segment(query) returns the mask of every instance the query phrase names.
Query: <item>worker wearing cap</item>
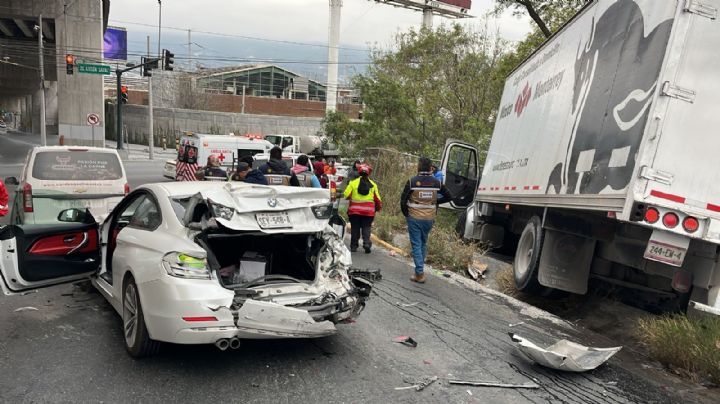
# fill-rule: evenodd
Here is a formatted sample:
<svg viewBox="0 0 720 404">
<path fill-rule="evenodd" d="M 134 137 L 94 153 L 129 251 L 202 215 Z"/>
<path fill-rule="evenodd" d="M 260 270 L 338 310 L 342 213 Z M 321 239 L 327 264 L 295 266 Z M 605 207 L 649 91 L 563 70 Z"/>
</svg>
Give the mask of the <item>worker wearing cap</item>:
<svg viewBox="0 0 720 404">
<path fill-rule="evenodd" d="M 410 281 L 425 283 L 424 264 L 427 253 L 427 240 L 437 214 L 437 205 L 453 198 L 448 190 L 433 174 L 430 160 L 424 157 L 419 159 L 417 175 L 411 178 L 406 184 L 401 197 L 401 210 L 407 221 L 408 230 L 415 267 L 415 272 Z"/>
<path fill-rule="evenodd" d="M 248 163 L 244 162 L 240 162 L 235 173 L 234 173 L 230 179 L 232 181 L 239 181 L 253 184 L 264 185 L 269 185 L 264 175 L 260 171 L 256 169 L 252 169 Z"/>
<path fill-rule="evenodd" d="M 356 252 L 359 246 L 359 240 L 362 233 L 363 245 L 365 253 L 371 253 L 371 227 L 376 211 L 381 211 L 382 203 L 378 188 L 376 183 L 368 178 L 371 172 L 370 166 L 365 164 L 361 164 L 358 169 L 359 177 L 349 182 L 343 193 L 344 198 L 349 199 L 350 203 L 347 211 L 351 226 L 351 241 L 350 246 L 351 252 Z"/>
</svg>

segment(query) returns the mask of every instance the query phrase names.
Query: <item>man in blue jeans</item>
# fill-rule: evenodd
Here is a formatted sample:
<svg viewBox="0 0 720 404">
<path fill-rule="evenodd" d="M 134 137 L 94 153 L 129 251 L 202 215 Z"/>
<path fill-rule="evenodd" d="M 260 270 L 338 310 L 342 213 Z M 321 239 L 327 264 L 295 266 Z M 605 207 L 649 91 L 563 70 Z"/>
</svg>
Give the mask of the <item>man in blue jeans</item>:
<svg viewBox="0 0 720 404">
<path fill-rule="evenodd" d="M 410 179 L 406 184 L 401 197 L 401 210 L 406 218 L 415 268 L 415 274 L 410 278 L 412 282 L 425 283 L 424 263 L 427 252 L 427 240 L 437 214 L 437 205 L 453 199 L 446 187 L 433 175 L 431 160 L 423 157 L 418 160 L 418 174 Z"/>
</svg>

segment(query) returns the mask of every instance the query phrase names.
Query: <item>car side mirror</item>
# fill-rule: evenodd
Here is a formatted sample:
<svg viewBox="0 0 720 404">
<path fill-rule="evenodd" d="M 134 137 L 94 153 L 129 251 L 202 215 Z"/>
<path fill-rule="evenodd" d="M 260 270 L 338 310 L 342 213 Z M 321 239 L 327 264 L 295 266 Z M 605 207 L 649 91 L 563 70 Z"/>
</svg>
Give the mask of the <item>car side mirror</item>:
<svg viewBox="0 0 720 404">
<path fill-rule="evenodd" d="M 85 222 L 86 218 L 86 211 L 74 208 L 69 208 L 71 209 L 66 209 L 61 211 L 58 215 L 57 220 L 61 222 L 80 223 Z"/>
<path fill-rule="evenodd" d="M 8 185 L 19 185 L 19 182 L 17 178 L 15 177 L 8 177 L 3 181 Z"/>
</svg>

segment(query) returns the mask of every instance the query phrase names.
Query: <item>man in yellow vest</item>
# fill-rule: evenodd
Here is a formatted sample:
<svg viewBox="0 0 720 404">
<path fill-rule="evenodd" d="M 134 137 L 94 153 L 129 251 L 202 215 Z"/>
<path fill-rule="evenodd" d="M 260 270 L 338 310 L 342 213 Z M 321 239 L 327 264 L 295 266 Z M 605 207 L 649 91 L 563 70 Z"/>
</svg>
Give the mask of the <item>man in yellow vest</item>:
<svg viewBox="0 0 720 404">
<path fill-rule="evenodd" d="M 445 186 L 434 176 L 431 167 L 432 161 L 424 157 L 419 159 L 418 168 L 418 174 L 410 179 L 406 184 L 401 197 L 401 210 L 407 221 L 408 231 L 412 249 L 412 254 L 415 266 L 415 272 L 410 281 L 425 283 L 426 279 L 424 272 L 424 263 L 427 253 L 427 240 L 437 214 L 437 205 L 453 199 L 451 195 Z"/>
<path fill-rule="evenodd" d="M 351 252 L 356 252 L 358 248 L 360 235 L 362 234 L 364 250 L 366 254 L 371 252 L 371 226 L 376 212 L 381 210 L 382 203 L 378 189 L 377 184 L 368 178 L 372 168 L 364 164 L 359 167 L 359 177 L 349 182 L 343 193 L 344 198 L 351 200 L 347 211 L 351 226 L 351 242 L 350 246 Z"/>
</svg>

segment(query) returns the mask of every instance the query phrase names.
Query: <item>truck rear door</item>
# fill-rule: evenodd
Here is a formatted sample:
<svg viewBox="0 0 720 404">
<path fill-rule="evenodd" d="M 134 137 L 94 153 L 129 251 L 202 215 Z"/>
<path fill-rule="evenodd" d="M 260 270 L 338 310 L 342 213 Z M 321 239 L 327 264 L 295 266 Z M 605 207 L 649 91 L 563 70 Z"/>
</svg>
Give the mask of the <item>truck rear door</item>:
<svg viewBox="0 0 720 404">
<path fill-rule="evenodd" d="M 718 152 L 720 148 L 720 114 L 717 109 L 720 104 L 720 77 L 717 70 L 720 65 L 720 34 L 719 23 L 700 12 L 681 11 L 676 19 L 672 47 L 669 51 L 669 70 L 663 77 L 661 102 L 665 102 L 666 110 L 660 110 L 655 118 L 660 124 L 654 135 L 657 139 L 657 148 L 650 168 L 646 167 L 639 174 L 649 180 L 642 196 L 649 202 L 683 210 L 701 217 L 706 216 L 720 218 L 720 172 L 718 164 Z M 720 1 L 711 1 L 714 7 L 719 7 Z M 649 140 L 653 143 L 653 133 Z"/>
</svg>

